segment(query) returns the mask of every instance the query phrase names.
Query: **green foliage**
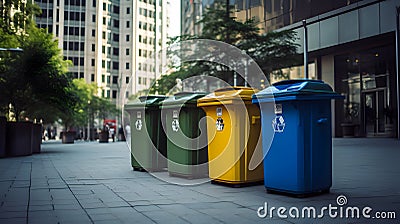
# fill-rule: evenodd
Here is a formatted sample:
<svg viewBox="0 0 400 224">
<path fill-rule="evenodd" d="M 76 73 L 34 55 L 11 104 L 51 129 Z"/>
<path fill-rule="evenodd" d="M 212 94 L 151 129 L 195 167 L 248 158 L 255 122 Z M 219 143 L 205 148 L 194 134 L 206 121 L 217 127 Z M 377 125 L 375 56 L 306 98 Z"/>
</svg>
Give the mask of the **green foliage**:
<svg viewBox="0 0 400 224">
<path fill-rule="evenodd" d="M 298 64 L 301 60 L 301 59 L 296 52 L 297 45 L 294 43 L 296 39 L 295 33 L 290 30 L 283 30 L 285 31 L 273 32 L 269 32 L 265 34 L 257 36 L 255 39 L 245 40 L 238 44 L 238 48 L 245 50 L 248 55 L 254 59 L 263 71 L 268 77 L 272 72 L 276 71 L 275 74 L 284 74 L 279 70 L 282 68 L 286 68 Z"/>
<path fill-rule="evenodd" d="M 157 82 L 157 85 L 152 85 L 149 91 L 151 94 L 155 94 L 156 92 L 159 94 L 163 95 L 168 94 L 168 93 L 176 84 L 176 79 L 181 78 L 179 79 L 184 79 L 193 76 L 192 70 L 189 70 L 184 67 L 186 66 L 180 66 L 177 71 L 169 75 L 165 75 L 160 78 Z M 198 68 L 200 67 L 195 67 Z"/>
<path fill-rule="evenodd" d="M 120 111 L 120 110 L 116 108 L 115 104 L 114 104 L 108 99 L 95 96 L 93 99 L 91 111 L 93 111 L 93 113 L 95 113 L 100 120 L 103 120 L 107 118 L 114 117 L 121 112 Z"/>
<path fill-rule="evenodd" d="M 2 29 L 0 29 L 0 39 L 1 47 L 5 48 L 3 47 L 15 48 L 19 46 L 19 43 L 16 35 L 10 34 L 6 32 Z M 3 54 L 5 53 L 4 51 Z"/>
<path fill-rule="evenodd" d="M 264 79 L 268 80 L 271 75 L 283 77 L 286 75 L 280 70 L 300 63 L 301 58 L 297 54 L 296 50 L 298 46 L 294 43 L 296 39 L 294 31 L 289 31 L 269 32 L 261 35 L 256 23 L 253 19 L 242 22 L 231 16 L 227 17 L 226 8 L 226 0 L 217 0 L 213 6 L 205 11 L 203 18 L 197 24 L 202 26 L 202 33 L 198 36 L 191 36 L 187 35 L 171 38 L 168 45 L 178 44 L 183 41 L 197 39 L 206 39 L 220 41 L 233 45 L 251 57 L 258 65 L 262 70 L 265 75 Z M 170 66 L 176 71 L 171 74 L 162 76 L 158 81 L 158 85 L 154 86 L 150 89 L 151 94 L 157 92 L 161 94 L 166 94 L 176 84 L 175 80 L 178 78 L 183 79 L 196 75 L 213 76 L 217 77 L 232 85 L 233 85 L 233 72 L 226 67 L 218 64 L 205 61 L 192 62 Z M 180 49 L 168 51 L 169 59 L 186 53 L 185 49 L 179 48 Z M 230 61 L 237 67 L 244 69 L 243 62 L 239 61 Z M 243 84 L 244 80 L 239 79 L 238 84 Z M 200 46 L 204 50 L 208 46 Z M 231 15 L 233 8 L 230 8 Z M 224 57 L 229 57 L 229 53 Z"/>
<path fill-rule="evenodd" d="M 88 84 L 82 79 L 72 79 L 68 74 L 68 68 L 71 64 L 63 59 L 62 51 L 58 48 L 58 43 L 51 34 L 47 34 L 45 30 L 37 28 L 32 17 L 40 13 L 40 8 L 30 2 L 24 4 L 19 0 L 2 1 L 3 5 L 0 11 L 0 48 L 22 48 L 23 52 L 0 51 L 0 87 L 2 91 L 0 99 L 0 112 L 7 114 L 11 108 L 16 120 L 27 118 L 41 120 L 45 123 L 52 123 L 60 119 L 67 129 L 74 126 L 81 126 L 86 125 L 89 117 L 98 116 L 102 118 L 115 115 L 118 111 L 109 99 L 103 99 L 97 96 L 98 90 L 95 84 Z M 11 17 L 11 8 L 21 9 Z"/>
<path fill-rule="evenodd" d="M 75 79 L 72 81 L 72 85 L 68 92 L 75 100 L 73 105 L 71 105 L 71 109 L 67 110 L 69 113 L 61 113 L 60 116 L 63 122 L 67 129 L 73 127 L 79 127 L 86 126 L 89 118 L 94 119 L 92 118 L 97 117 L 102 120 L 108 117 L 117 115 L 120 111 L 114 106 L 109 99 L 102 98 L 98 96 L 97 97 L 98 89 L 95 83 L 90 84 L 86 83 L 84 79 Z"/>
<path fill-rule="evenodd" d="M 82 126 L 86 124 L 88 119 L 89 113 L 90 102 L 96 92 L 96 86 L 87 83 L 82 79 L 74 79 L 71 86 L 68 90 L 68 95 L 74 99 L 73 102 L 65 112 L 60 114 L 61 119 L 67 129 L 74 126 Z"/>
<path fill-rule="evenodd" d="M 58 114 L 63 113 L 67 114 L 71 113 L 71 107 L 75 104 L 78 99 L 71 92 L 72 79 L 67 75 L 68 63 L 63 58 L 57 42 L 52 36 L 43 30 L 36 27 L 32 16 L 40 12 L 39 8 L 30 2 L 22 4 L 22 1 L 3 1 L 4 5 L 0 13 L 0 47 L 5 48 L 20 48 L 24 52 L 0 51 L 0 88 L 2 92 L 0 99 L 0 112 L 7 113 L 11 110 L 17 121 L 25 117 L 42 119 L 46 121 L 51 122 L 55 120 Z M 20 10 L 13 14 L 11 18 L 10 8 L 16 8 Z"/>
<path fill-rule="evenodd" d="M 236 17 L 227 16 L 226 5 L 226 0 L 217 0 L 213 6 L 205 11 L 203 18 L 198 22 L 202 27 L 202 33 L 198 38 L 215 40 L 222 41 L 229 44 L 235 45 L 244 40 L 257 38 L 259 30 L 256 26 L 255 20 L 251 19 L 244 22 L 237 21 Z M 231 5 L 230 10 L 230 14 L 232 13 L 234 8 Z"/>
<path fill-rule="evenodd" d="M 40 7 L 34 3 L 34 1 L 10 0 L 1 0 L 0 17 L 0 30 L 7 34 L 16 34 L 26 29 L 26 26 L 30 26 L 30 25 L 34 24 L 34 19 L 33 21 L 34 16 L 40 15 L 41 11 Z"/>
<path fill-rule="evenodd" d="M 0 84 L 3 88 L 3 96 L 0 103 L 3 109 L 7 109 L 9 104 L 11 104 L 16 121 L 23 117 L 21 116 L 29 117 L 33 115 L 39 116 L 39 112 L 43 107 L 38 105 L 47 105 L 61 111 L 67 111 L 75 100 L 69 93 L 69 89 L 71 84 L 71 80 L 67 73 L 68 63 L 64 61 L 56 40 L 54 40 L 51 34 L 47 34 L 44 30 L 40 30 L 32 24 L 25 29 L 26 34 L 16 35 L 18 34 L 10 35 L 12 42 L 8 41 L 0 43 L 3 46 L 8 47 L 17 40 L 19 48 L 23 49 L 22 53 L 10 52 L 6 52 L 7 56 L 3 58 L 6 66 L 2 66 L 1 82 Z M 48 112 L 43 111 L 43 117 Z"/>
</svg>

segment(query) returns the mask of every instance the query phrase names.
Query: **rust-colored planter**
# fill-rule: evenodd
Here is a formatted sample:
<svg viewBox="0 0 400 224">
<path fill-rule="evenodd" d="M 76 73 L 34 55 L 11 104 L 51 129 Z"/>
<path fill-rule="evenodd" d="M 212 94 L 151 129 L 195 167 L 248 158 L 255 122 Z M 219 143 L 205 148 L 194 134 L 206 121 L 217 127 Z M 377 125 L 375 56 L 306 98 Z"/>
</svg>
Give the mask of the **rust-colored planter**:
<svg viewBox="0 0 400 224">
<path fill-rule="evenodd" d="M 62 137 L 62 143 L 65 144 L 74 144 L 75 137 L 76 133 L 75 131 L 66 131 L 61 133 Z"/>
<path fill-rule="evenodd" d="M 31 122 L 7 122 L 6 135 L 6 152 L 7 156 L 24 156 L 31 155 L 32 153 L 32 133 L 33 123 Z"/>
<path fill-rule="evenodd" d="M 109 132 L 105 131 L 101 131 L 99 134 L 99 143 L 108 143 L 109 141 Z"/>
</svg>

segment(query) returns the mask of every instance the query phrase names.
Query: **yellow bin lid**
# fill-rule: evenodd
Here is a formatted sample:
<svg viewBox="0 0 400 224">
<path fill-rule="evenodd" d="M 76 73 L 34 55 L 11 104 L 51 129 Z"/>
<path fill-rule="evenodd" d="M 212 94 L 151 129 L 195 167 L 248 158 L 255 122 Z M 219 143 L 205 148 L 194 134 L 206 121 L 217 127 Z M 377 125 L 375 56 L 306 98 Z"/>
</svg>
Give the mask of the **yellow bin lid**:
<svg viewBox="0 0 400 224">
<path fill-rule="evenodd" d="M 248 87 L 238 86 L 234 86 L 236 87 L 226 87 L 219 89 L 215 90 L 214 92 L 203 97 L 197 100 L 197 106 L 200 107 L 207 106 L 211 106 L 219 104 L 232 104 L 234 99 L 235 100 L 241 100 L 247 103 L 247 101 L 251 103 L 252 97 L 252 95 L 258 92 L 258 91 L 259 90 Z"/>
</svg>

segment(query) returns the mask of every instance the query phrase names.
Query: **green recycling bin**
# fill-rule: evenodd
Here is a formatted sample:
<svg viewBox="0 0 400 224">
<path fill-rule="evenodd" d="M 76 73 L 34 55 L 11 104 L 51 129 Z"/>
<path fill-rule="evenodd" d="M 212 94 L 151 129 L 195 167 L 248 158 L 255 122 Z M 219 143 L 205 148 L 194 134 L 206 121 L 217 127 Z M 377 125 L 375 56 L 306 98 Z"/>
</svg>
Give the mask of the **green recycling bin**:
<svg viewBox="0 0 400 224">
<path fill-rule="evenodd" d="M 162 171 L 167 168 L 166 151 L 166 136 L 161 124 L 161 112 L 159 108 L 160 103 L 167 97 L 165 96 L 142 96 L 135 100 L 126 104 L 124 109 L 130 114 L 131 128 L 131 164 L 134 170 L 154 172 L 157 171 Z"/>
<path fill-rule="evenodd" d="M 206 93 L 180 92 L 162 102 L 162 111 L 163 125 L 167 135 L 167 145 L 168 171 L 171 176 L 175 176 L 187 178 L 203 178 L 208 177 L 208 155 L 205 113 L 201 108 L 197 107 L 197 99 L 205 96 Z M 205 119 L 200 123 L 201 118 Z"/>
</svg>

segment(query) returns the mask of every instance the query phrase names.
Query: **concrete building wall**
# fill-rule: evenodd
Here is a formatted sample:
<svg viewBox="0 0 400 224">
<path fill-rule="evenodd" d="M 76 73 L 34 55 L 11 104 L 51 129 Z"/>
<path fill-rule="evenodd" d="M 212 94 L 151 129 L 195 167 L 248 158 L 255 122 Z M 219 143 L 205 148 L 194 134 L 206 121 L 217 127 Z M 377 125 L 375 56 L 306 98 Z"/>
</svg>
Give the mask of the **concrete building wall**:
<svg viewBox="0 0 400 224">
<path fill-rule="evenodd" d="M 363 1 L 314 17 L 306 19 L 308 28 L 308 39 L 309 51 L 313 51 L 346 43 L 394 31 L 396 17 L 395 10 L 397 5 L 400 5 L 400 0 L 388 0 L 386 1 Z M 292 29 L 296 31 L 298 38 L 297 43 L 300 45 L 298 49 L 299 54 L 303 52 L 303 40 L 304 34 L 302 24 L 300 21 L 291 25 L 281 28 L 284 29 Z"/>
<path fill-rule="evenodd" d="M 347 96 L 345 101 L 332 103 L 333 120 L 332 122 L 333 132 L 337 136 L 341 136 L 342 132 L 340 122 L 351 123 L 355 127 L 355 136 L 395 136 L 391 132 L 386 130 L 386 125 L 392 125 L 384 111 L 391 107 L 397 107 L 394 101 L 395 95 L 396 77 L 394 57 L 395 48 L 394 34 L 396 22 L 396 6 L 400 6 L 400 0 L 390 0 L 382 1 L 376 0 L 332 1 L 328 0 L 314 1 L 293 0 L 281 1 L 263 0 L 261 5 L 252 7 L 245 3 L 253 1 L 239 1 L 245 6 L 235 14 L 241 20 L 260 17 L 260 21 L 264 28 L 264 32 L 276 30 L 294 30 L 297 34 L 298 53 L 302 54 L 304 50 L 304 29 L 302 19 L 307 22 L 309 63 L 316 64 L 318 78 L 328 83 L 337 91 Z M 373 83 L 372 87 L 365 84 L 366 80 Z M 365 98 L 373 101 L 376 108 Z M 348 119 L 349 115 L 348 110 L 352 113 L 352 118 Z M 385 76 L 386 83 L 381 82 Z"/>
<path fill-rule="evenodd" d="M 206 10 L 214 4 L 215 0 L 181 0 L 181 34 L 184 35 L 197 35 L 201 34 L 201 30 L 202 28 L 201 24 L 198 24 L 198 21 L 200 21 Z"/>
</svg>

